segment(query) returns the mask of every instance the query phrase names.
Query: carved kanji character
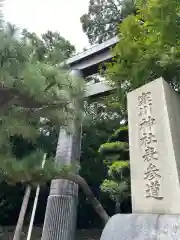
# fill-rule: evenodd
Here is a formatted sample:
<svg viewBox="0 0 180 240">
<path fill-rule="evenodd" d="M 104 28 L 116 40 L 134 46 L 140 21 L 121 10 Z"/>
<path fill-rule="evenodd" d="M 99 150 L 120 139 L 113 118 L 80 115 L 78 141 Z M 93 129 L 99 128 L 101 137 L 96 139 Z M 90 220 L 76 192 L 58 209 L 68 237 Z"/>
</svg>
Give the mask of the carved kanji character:
<svg viewBox="0 0 180 240">
<path fill-rule="evenodd" d="M 146 172 L 144 174 L 144 179 L 152 180 L 156 178 L 161 178 L 161 175 L 159 173 L 159 169 L 155 166 L 157 165 L 155 165 L 151 163 L 150 163 L 148 167 Z"/>
<path fill-rule="evenodd" d="M 146 198 L 153 198 L 159 200 L 163 199 L 162 195 L 161 197 L 160 194 L 160 184 L 158 180 L 154 180 L 156 181 L 152 181 L 148 184 L 146 184 L 147 189 L 146 190 Z"/>
<path fill-rule="evenodd" d="M 147 146 L 147 148 L 145 148 L 145 154 L 143 156 L 144 161 L 147 162 L 154 160 L 158 160 L 157 153 L 157 152 L 154 147 Z"/>
<path fill-rule="evenodd" d="M 146 119 L 147 117 L 152 115 L 152 112 L 151 105 L 142 105 L 144 106 L 140 106 L 139 109 L 139 115 L 141 119 Z"/>
<path fill-rule="evenodd" d="M 141 146 L 147 147 L 148 145 L 153 143 L 157 142 L 157 141 L 154 134 L 150 132 L 149 133 L 143 132 L 142 135 L 141 139 L 140 137 L 140 142 Z"/>
<path fill-rule="evenodd" d="M 149 92 L 145 93 L 142 93 L 142 95 L 138 97 L 139 106 L 145 105 L 149 104 L 147 105 L 151 105 L 152 104 L 152 100 L 151 93 Z"/>
<path fill-rule="evenodd" d="M 155 119 L 151 116 L 146 117 L 148 118 L 142 118 L 139 125 L 140 125 L 140 131 L 143 133 L 147 132 L 148 130 L 148 132 L 152 130 L 152 126 L 154 125 L 155 121 Z"/>
</svg>

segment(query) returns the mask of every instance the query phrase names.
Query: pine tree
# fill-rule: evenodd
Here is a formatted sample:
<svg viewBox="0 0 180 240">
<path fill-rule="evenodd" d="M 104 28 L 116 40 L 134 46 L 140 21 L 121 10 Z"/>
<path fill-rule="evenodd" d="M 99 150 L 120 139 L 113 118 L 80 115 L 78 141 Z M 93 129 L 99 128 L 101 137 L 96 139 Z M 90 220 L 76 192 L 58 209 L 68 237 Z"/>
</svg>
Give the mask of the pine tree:
<svg viewBox="0 0 180 240">
<path fill-rule="evenodd" d="M 39 39 L 34 35 L 29 35 L 26 30 L 21 34 L 15 26 L 11 24 L 2 21 L 0 32 L 0 125 L 0 156 L 1 180 L 14 184 L 18 182 L 26 186 L 25 194 L 20 213 L 19 219 L 14 236 L 14 240 L 19 240 L 28 203 L 32 185 L 29 181 L 33 168 L 33 173 L 39 169 L 39 165 L 38 160 L 42 161 L 37 150 L 33 155 L 28 155 L 19 161 L 12 153 L 13 141 L 15 137 L 21 137 L 25 140 L 32 142 L 46 130 L 49 124 L 60 127 L 65 127 L 72 131 L 71 127 L 74 120 L 81 121 L 83 111 L 80 104 L 84 96 L 84 86 L 82 80 L 72 77 L 66 68 L 59 68 L 59 62 L 64 60 L 65 56 L 71 53 L 74 49 L 67 41 L 58 34 L 49 32 L 43 36 L 44 40 Z M 63 45 L 66 49 L 59 49 Z M 55 44 L 60 44 L 62 41 L 62 44 L 55 47 Z M 54 41 L 50 44 L 52 38 Z M 49 39 L 49 45 L 46 45 Z"/>
<path fill-rule="evenodd" d="M 15 31 L 12 31 L 12 26 L 6 25 L 4 29 L 0 32 L 0 41 L 1 43 L 0 52 L 0 116 L 1 120 L 0 125 L 1 140 L 0 145 L 3 149 L 9 139 L 13 135 L 23 135 L 24 138 L 33 138 L 39 134 L 41 128 L 49 122 L 59 126 L 66 126 L 70 127 L 72 120 L 82 116 L 79 103 L 83 98 L 84 85 L 82 80 L 70 76 L 69 72 L 65 69 L 62 69 L 58 66 L 51 63 L 46 63 L 35 58 L 37 54 L 33 46 L 23 39 L 17 39 L 15 35 Z"/>
<path fill-rule="evenodd" d="M 21 137 L 33 143 L 42 133 L 49 134 L 47 129 L 52 126 L 64 127 L 69 131 L 73 131 L 73 122 L 82 120 L 83 111 L 81 106 L 84 96 L 84 86 L 81 79 L 72 77 L 66 69 L 60 67 L 56 58 L 54 63 L 54 54 L 49 54 L 58 50 L 51 45 L 48 51 L 45 45 L 45 51 L 38 49 L 42 41 L 38 41 L 38 47 L 30 38 L 27 42 L 27 36 L 17 37 L 15 27 L 9 24 L 5 24 L 5 26 L 0 32 L 0 40 L 1 44 L 0 51 L 0 63 L 1 67 L 0 72 L 0 133 L 2 137 L 0 144 L 0 179 L 10 184 L 23 184 L 26 188 L 25 198 L 23 202 L 21 220 L 17 226 L 17 232 L 14 239 L 19 240 L 29 196 L 31 187 L 44 184 L 55 178 L 66 178 L 74 181 L 81 186 L 97 212 L 106 223 L 108 216 L 101 205 L 95 197 L 84 179 L 79 176 L 74 174 L 71 170 L 70 166 L 54 166 L 53 161 L 49 160 L 43 170 L 41 167 L 42 155 L 44 154 L 41 149 L 18 159 L 12 154 L 13 140 L 16 137 Z M 52 37 L 51 33 L 48 38 Z"/>
</svg>

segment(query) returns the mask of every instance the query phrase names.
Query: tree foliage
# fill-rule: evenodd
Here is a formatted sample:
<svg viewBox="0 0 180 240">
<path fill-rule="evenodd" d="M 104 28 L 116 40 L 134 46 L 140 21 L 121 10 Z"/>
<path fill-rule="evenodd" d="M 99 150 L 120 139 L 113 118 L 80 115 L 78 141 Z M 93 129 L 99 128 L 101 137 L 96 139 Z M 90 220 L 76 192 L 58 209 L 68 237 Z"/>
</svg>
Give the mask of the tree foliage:
<svg viewBox="0 0 180 240">
<path fill-rule="evenodd" d="M 24 138 L 30 138 L 39 135 L 43 129 L 44 126 L 51 122 L 57 126 L 66 126 L 70 127 L 73 119 L 77 118 L 82 116 L 81 112 L 82 108 L 80 107 L 79 102 L 84 96 L 83 92 L 84 90 L 83 82 L 79 79 L 72 77 L 67 70 L 61 68 L 51 60 L 51 56 L 53 45 L 47 49 L 43 60 L 39 56 L 39 47 L 35 47 L 34 42 L 32 45 L 31 38 L 27 42 L 27 36 L 22 35 L 21 39 L 17 39 L 13 30 L 12 26 L 8 24 L 0 33 L 0 40 L 1 44 L 0 51 L 0 120 L 0 132 L 3 137 L 1 140 L 1 146 L 5 147 L 7 141 L 14 135 L 23 135 Z M 68 54 L 63 48 L 62 53 L 62 59 L 64 59 L 65 54 Z M 62 40 L 57 39 L 56 46 L 58 42 Z M 47 36 L 51 33 L 47 32 Z"/>
<path fill-rule="evenodd" d="M 130 195 L 130 191 L 129 160 L 129 154 L 128 135 L 128 131 L 127 127 L 121 127 L 113 134 L 112 134 L 108 141 L 104 144 L 101 145 L 99 149 L 100 154 L 104 156 L 104 162 L 108 169 L 108 178 L 104 180 L 101 186 L 101 190 L 109 195 L 112 200 L 116 203 L 116 212 L 120 212 L 120 204 L 127 199 Z"/>
<path fill-rule="evenodd" d="M 100 43 L 109 39 L 117 34 L 117 28 L 118 26 L 126 16 L 130 14 L 135 12 L 134 5 L 134 1 L 132 0 L 90 0 L 89 5 L 88 14 L 84 14 L 81 18 L 82 27 L 84 32 L 85 32 L 88 37 L 89 41 L 91 44 Z"/>
<path fill-rule="evenodd" d="M 61 62 L 70 57 L 75 53 L 75 48 L 74 46 L 70 44 L 70 42 L 65 39 L 57 32 L 48 31 L 42 35 L 40 39 L 35 33 L 32 33 L 24 29 L 22 33 L 23 40 L 29 44 L 31 44 L 34 50 L 34 58 L 42 62 L 49 63 L 53 65 L 59 65 Z"/>
<path fill-rule="evenodd" d="M 106 195 L 102 194 L 100 190 L 100 186 L 101 182 L 105 179 L 107 175 L 107 171 L 105 167 L 104 168 L 103 157 L 98 153 L 98 149 L 100 145 L 107 141 L 110 134 L 115 131 L 118 125 L 119 125 L 120 117 L 119 113 L 113 108 L 108 106 L 104 98 L 98 99 L 99 100 L 94 99 L 94 101 L 87 101 L 85 104 L 85 117 L 86 121 L 83 123 L 81 155 L 80 161 L 81 165 L 80 170 L 80 175 L 84 177 L 91 188 L 94 194 L 100 201 L 107 211 L 109 215 L 112 215 L 114 210 L 113 202 Z M 98 228 L 102 227 L 100 220 L 90 204 L 87 204 L 87 200 L 81 190 L 79 196 L 78 219 L 78 228 Z"/>
<path fill-rule="evenodd" d="M 151 81 L 162 76 L 176 91 L 180 91 L 180 67 L 179 69 L 180 51 L 180 2 L 175 0 L 150 0 L 148 1 L 137 1 L 139 11 L 136 16 L 129 16 L 120 24 L 119 31 L 119 41 L 113 50 L 114 60 L 112 63 L 108 63 L 107 77 L 109 77 L 110 81 L 118 87 L 122 102 L 126 103 L 126 93 Z"/>
</svg>

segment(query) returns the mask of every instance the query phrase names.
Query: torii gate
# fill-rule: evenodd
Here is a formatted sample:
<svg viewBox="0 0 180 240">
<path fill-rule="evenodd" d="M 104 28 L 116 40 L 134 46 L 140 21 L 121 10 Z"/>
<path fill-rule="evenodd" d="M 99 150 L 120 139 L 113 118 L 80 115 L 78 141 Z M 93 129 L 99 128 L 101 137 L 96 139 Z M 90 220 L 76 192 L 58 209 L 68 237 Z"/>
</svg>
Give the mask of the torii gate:
<svg viewBox="0 0 180 240">
<path fill-rule="evenodd" d="M 52 180 L 51 185 L 50 193 L 48 198 L 46 211 L 44 224 L 42 236 L 42 240 L 74 240 L 76 227 L 76 223 L 78 194 L 78 185 L 68 180 Z M 67 60 L 66 62 L 70 67 L 74 76 L 82 77 L 85 78 L 94 74 L 98 72 L 98 66 L 102 63 L 108 61 L 112 59 L 111 51 L 110 50 L 118 41 L 118 37 L 115 37 L 105 42 L 95 46 Z M 56 161 L 57 161 L 63 164 L 72 164 L 74 159 L 80 159 L 81 135 L 81 126 L 77 126 L 76 132 L 70 135 L 65 132 L 62 128 L 60 131 L 56 155 Z M 111 90 L 110 86 L 109 86 L 103 82 L 100 82 L 87 86 L 86 91 L 86 97 L 91 97 L 105 94 Z"/>
</svg>

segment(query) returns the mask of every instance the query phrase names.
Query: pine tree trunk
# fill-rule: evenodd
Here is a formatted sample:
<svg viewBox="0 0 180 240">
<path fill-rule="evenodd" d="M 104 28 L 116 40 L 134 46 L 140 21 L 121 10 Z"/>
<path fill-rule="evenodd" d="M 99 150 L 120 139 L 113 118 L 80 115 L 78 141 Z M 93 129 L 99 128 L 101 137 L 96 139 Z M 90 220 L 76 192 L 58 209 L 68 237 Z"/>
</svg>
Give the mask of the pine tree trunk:
<svg viewBox="0 0 180 240">
<path fill-rule="evenodd" d="M 103 221 L 105 225 L 108 222 L 109 218 L 108 214 L 107 213 L 101 204 L 96 198 L 88 185 L 86 181 L 82 177 L 78 176 L 76 176 L 76 179 L 78 183 L 79 181 L 79 185 L 83 190 L 86 196 L 91 203 L 94 209 Z"/>
<path fill-rule="evenodd" d="M 28 185 L 26 188 L 23 200 L 21 207 L 21 209 L 19 215 L 18 221 L 16 227 L 14 235 L 13 240 L 20 240 L 22 230 L 25 216 L 29 200 L 31 191 L 31 187 Z"/>
<path fill-rule="evenodd" d="M 68 173 L 70 174 L 65 174 L 63 177 L 63 173 L 60 178 L 63 179 L 61 178 L 67 179 L 73 181 L 78 184 L 83 191 L 86 196 L 91 203 L 94 209 L 100 217 L 104 223 L 105 225 L 109 219 L 109 216 L 101 204 L 96 198 L 88 185 L 84 178 L 79 175 L 74 175 L 76 174 Z"/>
</svg>

